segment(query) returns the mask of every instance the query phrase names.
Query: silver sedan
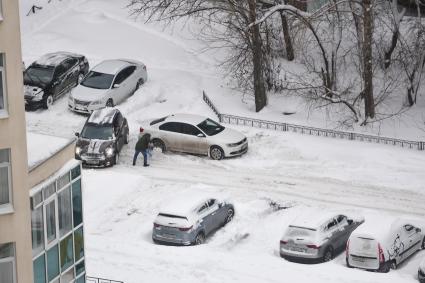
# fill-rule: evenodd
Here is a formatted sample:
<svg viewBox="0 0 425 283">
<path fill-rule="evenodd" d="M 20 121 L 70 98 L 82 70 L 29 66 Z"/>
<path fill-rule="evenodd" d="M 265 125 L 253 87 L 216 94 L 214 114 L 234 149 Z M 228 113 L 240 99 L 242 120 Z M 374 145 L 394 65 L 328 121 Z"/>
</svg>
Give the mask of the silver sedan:
<svg viewBox="0 0 425 283">
<path fill-rule="evenodd" d="M 102 62 L 94 67 L 81 82 L 69 95 L 68 106 L 70 110 L 82 113 L 91 113 L 92 111 L 106 107 L 112 107 L 122 102 L 129 97 L 142 85 L 147 81 L 147 72 L 146 67 L 143 63 L 133 60 L 120 59 L 118 60 L 107 60 Z"/>
</svg>

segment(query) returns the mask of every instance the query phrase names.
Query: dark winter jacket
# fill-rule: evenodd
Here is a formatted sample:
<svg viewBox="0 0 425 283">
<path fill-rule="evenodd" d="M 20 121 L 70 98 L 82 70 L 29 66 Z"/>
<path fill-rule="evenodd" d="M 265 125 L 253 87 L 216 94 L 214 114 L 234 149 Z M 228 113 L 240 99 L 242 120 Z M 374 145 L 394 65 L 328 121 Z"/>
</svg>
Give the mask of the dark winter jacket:
<svg viewBox="0 0 425 283">
<path fill-rule="evenodd" d="M 138 151 L 140 151 L 148 149 L 148 146 L 150 141 L 151 135 L 149 133 L 145 133 L 138 141 L 136 144 L 135 149 Z"/>
</svg>

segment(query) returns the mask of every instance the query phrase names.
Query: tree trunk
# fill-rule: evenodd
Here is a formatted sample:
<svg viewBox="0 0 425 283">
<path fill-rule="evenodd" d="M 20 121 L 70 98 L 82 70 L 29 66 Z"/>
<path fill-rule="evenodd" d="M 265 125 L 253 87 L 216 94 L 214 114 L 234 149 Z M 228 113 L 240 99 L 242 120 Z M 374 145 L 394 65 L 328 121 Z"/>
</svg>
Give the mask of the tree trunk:
<svg viewBox="0 0 425 283">
<path fill-rule="evenodd" d="M 399 31 L 397 27 L 396 30 L 393 31 L 392 39 L 390 48 L 385 52 L 384 59 L 384 65 L 385 69 L 389 68 L 391 64 L 391 60 L 392 54 L 395 49 L 396 48 L 399 36 Z"/>
<path fill-rule="evenodd" d="M 363 33 L 364 31 L 363 40 L 363 65 L 364 71 L 363 75 L 364 83 L 364 89 L 365 111 L 365 119 L 375 117 L 375 109 L 373 91 L 373 77 L 372 54 L 372 46 L 373 26 L 372 5 L 371 0 L 363 0 Z"/>
<path fill-rule="evenodd" d="M 264 84 L 263 69 L 262 46 L 262 41 L 261 39 L 259 25 L 252 25 L 251 29 L 250 27 L 251 44 L 253 59 L 253 68 L 254 90 L 256 112 L 258 112 L 264 108 L 267 104 L 267 98 Z M 256 21 L 256 0 L 248 0 L 249 10 L 249 21 L 252 23 Z"/>
<path fill-rule="evenodd" d="M 288 22 L 285 14 L 283 13 L 285 12 L 281 12 L 280 15 L 281 16 L 282 28 L 284 37 L 286 52 L 288 62 L 289 61 L 293 61 L 294 59 L 294 52 L 292 42 L 292 40 L 290 36 Z"/>
</svg>

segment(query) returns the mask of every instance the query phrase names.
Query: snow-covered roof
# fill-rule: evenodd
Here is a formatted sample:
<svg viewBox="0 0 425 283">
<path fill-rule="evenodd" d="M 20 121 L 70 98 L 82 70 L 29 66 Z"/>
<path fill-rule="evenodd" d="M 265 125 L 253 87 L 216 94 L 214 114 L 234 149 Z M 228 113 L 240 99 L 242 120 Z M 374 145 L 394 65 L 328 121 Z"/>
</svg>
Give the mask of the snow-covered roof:
<svg viewBox="0 0 425 283">
<path fill-rule="evenodd" d="M 111 124 L 113 123 L 113 119 L 115 115 L 118 110 L 110 107 L 107 107 L 105 108 L 93 111 L 88 121 L 89 123 L 100 124 Z"/>
<path fill-rule="evenodd" d="M 325 222 L 329 220 L 333 217 L 335 217 L 340 214 L 344 214 L 333 211 L 329 211 L 316 209 L 308 209 L 294 219 L 290 225 L 295 226 L 313 229 L 317 229 L 321 227 Z"/>
<path fill-rule="evenodd" d="M 198 194 L 193 194 L 187 195 L 183 197 L 179 197 L 171 199 L 169 203 L 161 208 L 158 213 L 162 213 L 180 216 L 190 216 L 194 213 L 196 208 L 203 203 L 209 199 L 214 198 L 212 199 L 217 199 L 217 198 L 207 194 L 200 193 Z"/>
<path fill-rule="evenodd" d="M 72 57 L 81 57 L 82 55 L 77 54 L 73 53 L 60 51 L 60 52 L 49 53 L 44 55 L 35 62 L 35 63 L 39 65 L 52 66 L 56 66 L 58 65 L 66 59 Z"/>
<path fill-rule="evenodd" d="M 166 121 L 186 122 L 190 124 L 196 125 L 204 121 L 207 117 L 199 115 L 192 114 L 188 114 L 176 113 L 178 114 L 174 114 L 167 117 Z"/>
<path fill-rule="evenodd" d="M 101 73 L 110 74 L 114 75 L 124 68 L 131 65 L 128 61 L 120 60 L 105 60 L 100 63 L 91 70 L 97 72 Z"/>
<path fill-rule="evenodd" d="M 27 143 L 28 163 L 28 167 L 30 171 L 69 145 L 74 142 L 74 139 L 70 139 L 53 136 L 36 133 L 31 132 L 27 132 Z"/>
</svg>

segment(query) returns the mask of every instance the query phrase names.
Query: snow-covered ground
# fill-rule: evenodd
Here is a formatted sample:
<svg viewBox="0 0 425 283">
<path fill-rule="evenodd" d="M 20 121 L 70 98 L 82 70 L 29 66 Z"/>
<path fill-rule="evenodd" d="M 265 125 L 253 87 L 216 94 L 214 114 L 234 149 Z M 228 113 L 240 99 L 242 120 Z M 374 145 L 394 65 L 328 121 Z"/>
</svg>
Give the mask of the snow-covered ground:
<svg viewBox="0 0 425 283">
<path fill-rule="evenodd" d="M 160 26 L 148 25 L 129 19 L 125 1 L 107 0 L 84 0 L 54 1 L 49 5 L 44 4 L 44 9 L 29 17 L 22 14 L 23 54 L 26 65 L 47 52 L 62 50 L 81 53 L 87 56 L 91 66 L 105 59 L 116 58 L 132 58 L 146 63 L 150 79 L 136 94 L 118 107 L 129 120 L 131 134 L 129 146 L 125 147 L 120 157 L 120 164 L 112 168 L 97 170 L 88 169 L 83 171 L 85 230 L 88 275 L 121 280 L 127 283 L 150 282 L 310 282 L 343 283 L 416 282 L 419 261 L 425 257 L 425 251 L 419 252 L 397 270 L 382 274 L 346 268 L 344 254 L 327 264 L 307 265 L 291 263 L 280 258 L 278 251 L 279 241 L 286 225 L 301 211 L 312 209 L 339 209 L 361 215 L 382 218 L 392 216 L 425 217 L 425 153 L 386 146 L 238 127 L 249 138 L 250 150 L 243 157 L 219 161 L 197 156 L 155 152 L 149 168 L 131 166 L 133 148 L 137 138 L 139 122 L 149 118 L 159 117 L 175 112 L 189 112 L 215 117 L 201 99 L 202 90 L 207 90 L 229 114 L 244 115 L 250 107 L 238 102 L 234 93 L 229 103 L 224 95 L 233 93 L 224 86 L 220 73 L 206 56 L 196 52 L 197 43 L 162 30 Z M 200 192 L 225 195 L 235 203 L 236 217 L 233 222 L 213 235 L 205 245 L 193 247 L 171 247 L 154 245 L 151 240 L 152 223 L 160 207 L 176 198 L 194 194 Z M 71 138 L 82 126 L 87 117 L 67 111 L 67 97 L 55 102 L 53 109 L 26 113 L 28 130 Z M 270 200 L 293 207 L 287 210 L 273 211 L 269 204 Z M 271 111 L 264 118 L 281 119 Z M 20 0 L 23 7 L 29 7 L 30 0 Z"/>
</svg>

